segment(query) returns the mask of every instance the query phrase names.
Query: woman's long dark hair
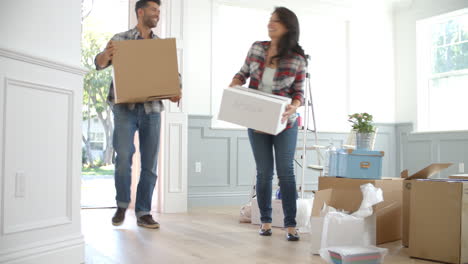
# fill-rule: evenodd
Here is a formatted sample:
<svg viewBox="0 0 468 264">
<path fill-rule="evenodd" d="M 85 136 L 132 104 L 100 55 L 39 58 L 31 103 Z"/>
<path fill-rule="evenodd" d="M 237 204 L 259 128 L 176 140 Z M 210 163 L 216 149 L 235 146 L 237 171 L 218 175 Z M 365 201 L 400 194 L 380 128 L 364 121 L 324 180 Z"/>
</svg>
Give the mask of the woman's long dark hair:
<svg viewBox="0 0 468 264">
<path fill-rule="evenodd" d="M 281 23 L 286 27 L 288 31 L 280 38 L 278 45 L 278 54 L 273 57 L 272 60 L 277 58 L 280 59 L 285 58 L 293 52 L 300 54 L 307 62 L 306 56 L 304 51 L 302 47 L 298 43 L 300 32 L 299 24 L 298 19 L 294 12 L 284 7 L 276 7 L 273 13 L 277 15 Z"/>
</svg>

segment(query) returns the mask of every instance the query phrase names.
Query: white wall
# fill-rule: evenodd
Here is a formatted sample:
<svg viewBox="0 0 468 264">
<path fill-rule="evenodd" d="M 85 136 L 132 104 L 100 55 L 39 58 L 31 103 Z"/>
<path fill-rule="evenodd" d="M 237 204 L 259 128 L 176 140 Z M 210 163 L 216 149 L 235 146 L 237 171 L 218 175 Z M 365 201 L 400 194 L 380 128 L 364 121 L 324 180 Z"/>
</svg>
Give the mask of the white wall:
<svg viewBox="0 0 468 264">
<path fill-rule="evenodd" d="M 406 3 L 395 9 L 394 15 L 395 55 L 395 70 L 396 92 L 396 122 L 411 122 L 416 123 L 417 114 L 416 57 L 416 21 L 468 7 L 468 0 L 449 0 L 439 1 L 417 0 L 407 0 Z"/>
<path fill-rule="evenodd" d="M 80 68 L 81 10 L 81 0 L 5 1 L 1 0 L 0 5 L 0 258 L 0 263 L 17 264 L 46 263 L 50 264 L 69 263 L 77 264 L 84 262 L 84 242 L 81 232 L 80 200 L 82 95 L 84 70 Z"/>
<path fill-rule="evenodd" d="M 0 48 L 5 48 L 54 61 L 68 64 L 74 66 L 80 66 L 81 10 L 81 0 L 47 0 L 35 1 L 19 0 L 15 1 L 7 0 L 2 0 L 0 3 Z"/>
<path fill-rule="evenodd" d="M 186 8 L 184 14 L 184 39 L 187 44 L 184 48 L 185 55 L 185 69 L 183 78 L 184 82 L 184 94 L 187 113 L 192 114 L 210 115 L 210 111 L 211 85 L 211 0 L 199 0 L 197 1 L 186 1 Z"/>
<path fill-rule="evenodd" d="M 391 7 L 386 1 L 365 0 L 353 1 L 343 0 L 317 1 L 295 0 L 293 1 L 256 1 L 255 6 L 262 3 L 273 10 L 275 6 L 283 5 L 293 10 L 300 16 L 312 15 L 343 18 L 349 20 L 350 33 L 349 40 L 350 46 L 349 61 L 350 71 L 349 86 L 342 92 L 349 94 L 348 111 L 352 112 L 365 111 L 374 114 L 376 122 L 395 122 L 395 101 L 393 37 L 392 12 Z M 209 115 L 213 114 L 211 107 L 211 89 L 220 89 L 224 87 L 211 87 L 211 42 L 212 0 L 200 0 L 198 1 L 187 1 L 187 8 L 184 16 L 186 46 L 184 51 L 187 53 L 186 68 L 191 70 L 184 72 L 184 91 L 187 97 L 187 110 L 190 115 Z M 234 41 L 242 36 L 233 35 L 228 41 Z M 302 34 L 307 31 L 307 27 L 301 27 Z M 250 1 L 245 1 L 244 5 L 254 5 Z M 227 85 L 231 80 L 226 80 Z M 238 63 L 241 68 L 242 62 Z"/>
<path fill-rule="evenodd" d="M 352 15 L 350 19 L 350 70 L 349 113 L 362 112 L 367 112 L 372 114 L 376 122 L 395 122 L 395 117 L 394 112 L 395 106 L 394 63 L 393 30 L 392 11 L 391 6 L 386 1 L 366 0 L 354 1 L 356 3 L 352 8 Z"/>
</svg>

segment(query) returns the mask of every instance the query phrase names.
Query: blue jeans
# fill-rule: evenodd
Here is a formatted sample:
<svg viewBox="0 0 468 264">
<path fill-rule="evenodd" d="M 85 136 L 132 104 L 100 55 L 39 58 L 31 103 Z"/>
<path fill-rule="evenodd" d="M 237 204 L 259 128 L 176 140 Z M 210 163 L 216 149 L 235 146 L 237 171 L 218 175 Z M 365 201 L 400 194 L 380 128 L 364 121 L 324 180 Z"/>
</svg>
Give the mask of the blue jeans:
<svg viewBox="0 0 468 264">
<path fill-rule="evenodd" d="M 258 204 L 262 223 L 272 223 L 272 216 L 271 218 L 272 211 L 271 203 L 272 195 L 272 184 L 274 164 L 274 157 L 276 164 L 276 169 L 280 187 L 282 199 L 282 204 L 284 216 L 284 227 L 296 227 L 296 200 L 297 194 L 296 187 L 296 183 L 294 171 L 294 157 L 297 141 L 298 127 L 296 121 L 292 127 L 275 136 L 267 134 L 258 133 L 251 129 L 248 129 L 248 135 L 256 163 L 257 170 L 256 191 Z"/>
<path fill-rule="evenodd" d="M 127 208 L 130 202 L 130 197 L 132 157 L 135 152 L 134 139 L 135 132 L 139 130 L 139 137 L 141 160 L 141 172 L 139 182 L 137 188 L 135 210 L 137 217 L 148 214 L 150 214 L 153 193 L 157 178 L 157 165 L 160 136 L 160 127 L 161 117 L 160 113 L 150 113 L 146 114 L 143 104 L 136 104 L 134 109 L 130 110 L 126 104 L 117 104 L 112 107 L 114 118 L 113 146 L 116 152 L 115 169 L 115 182 L 117 206 L 123 208 Z"/>
</svg>

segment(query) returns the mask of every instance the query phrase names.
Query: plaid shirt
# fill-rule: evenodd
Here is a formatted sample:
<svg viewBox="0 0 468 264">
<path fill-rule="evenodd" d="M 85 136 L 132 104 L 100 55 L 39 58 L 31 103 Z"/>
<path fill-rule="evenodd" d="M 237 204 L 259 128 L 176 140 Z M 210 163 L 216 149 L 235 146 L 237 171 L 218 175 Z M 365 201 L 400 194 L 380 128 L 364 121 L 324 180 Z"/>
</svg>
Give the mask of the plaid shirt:
<svg viewBox="0 0 468 264">
<path fill-rule="evenodd" d="M 304 92 L 303 87 L 306 75 L 305 68 L 306 62 L 304 57 L 296 53 L 292 53 L 285 58 L 280 59 L 278 67 L 275 73 L 273 81 L 274 83 L 272 88 L 273 94 L 287 97 L 298 100 L 303 104 L 304 102 Z M 256 41 L 251 47 L 245 60 L 244 64 L 238 73 L 233 77 L 240 80 L 244 85 L 250 76 L 249 88 L 258 89 L 262 79 L 265 67 L 265 63 L 266 53 L 271 43 L 270 41 Z M 292 120 L 288 120 L 287 129 L 292 126 Z"/>
<path fill-rule="evenodd" d="M 116 34 L 111 38 L 112 41 L 135 40 L 143 39 L 140 34 L 136 27 L 127 31 Z M 148 113 L 157 112 L 161 112 L 164 110 L 164 106 L 160 99 L 159 100 L 151 101 L 144 103 L 145 112 Z M 108 99 L 109 104 L 113 105 L 115 96 L 114 95 L 113 81 L 112 80 L 108 94 L 107 101 Z M 112 60 L 106 67 L 101 68 L 97 63 L 96 56 L 95 61 L 95 65 L 97 70 L 101 70 L 106 68 L 112 64 Z M 159 39 L 159 37 L 151 31 L 151 39 Z M 128 106 L 130 110 L 134 109 L 135 105 L 134 103 L 129 103 Z M 98 55 L 102 53 L 101 51 Z"/>
<path fill-rule="evenodd" d="M 273 93 L 274 94 L 299 100 L 303 105 L 304 99 L 304 95 L 303 86 L 306 74 L 305 69 L 306 61 L 301 55 L 294 53 L 279 61 L 279 64 L 274 76 Z M 270 45 L 269 41 L 257 42 L 253 44 L 249 51 L 244 64 L 238 73 L 233 77 L 240 80 L 244 85 L 250 76 L 249 88 L 258 89 L 260 83 L 262 79 L 265 66 L 266 53 Z"/>
</svg>

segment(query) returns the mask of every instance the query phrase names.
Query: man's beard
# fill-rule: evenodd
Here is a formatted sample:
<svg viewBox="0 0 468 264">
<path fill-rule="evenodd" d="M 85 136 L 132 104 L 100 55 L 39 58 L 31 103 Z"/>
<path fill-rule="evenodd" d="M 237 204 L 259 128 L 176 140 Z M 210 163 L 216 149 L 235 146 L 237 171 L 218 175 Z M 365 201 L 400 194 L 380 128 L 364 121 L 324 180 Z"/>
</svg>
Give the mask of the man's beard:
<svg viewBox="0 0 468 264">
<path fill-rule="evenodd" d="M 149 28 L 154 28 L 156 27 L 158 22 L 153 20 L 151 17 L 146 17 L 145 19 L 144 17 L 144 22 L 145 26 L 147 26 Z"/>
</svg>

